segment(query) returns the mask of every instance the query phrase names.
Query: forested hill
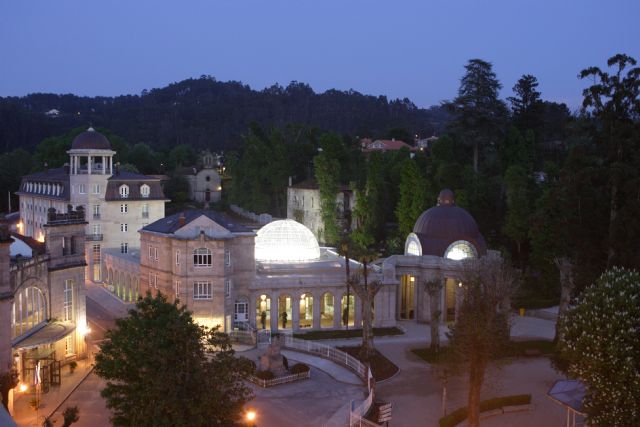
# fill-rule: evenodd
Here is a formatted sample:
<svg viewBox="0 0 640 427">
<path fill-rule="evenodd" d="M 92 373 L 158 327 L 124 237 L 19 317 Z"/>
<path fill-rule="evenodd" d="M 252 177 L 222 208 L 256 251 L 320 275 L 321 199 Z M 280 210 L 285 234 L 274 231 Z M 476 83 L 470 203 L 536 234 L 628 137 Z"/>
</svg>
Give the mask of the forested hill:
<svg viewBox="0 0 640 427">
<path fill-rule="evenodd" d="M 441 131 L 447 119 L 447 114 L 441 106 L 425 109 L 417 108 L 409 99 L 389 101 L 385 96 L 371 96 L 352 91 L 329 90 L 323 93 L 316 93 L 306 84 L 293 82 L 286 87 L 277 85 L 258 91 L 238 82 L 220 82 L 209 76 L 203 76 L 198 79 L 189 79 L 161 88 L 143 92 L 139 95 L 126 95 L 114 97 L 81 97 L 73 95 L 33 94 L 23 97 L 0 98 L 0 151 L 7 151 L 19 147 L 32 150 L 43 138 L 62 134 L 77 126 L 90 125 L 106 127 L 132 144 L 144 142 L 157 149 L 177 144 L 191 144 L 197 147 L 232 148 L 252 121 L 265 126 L 277 126 L 295 123 L 316 126 L 322 129 L 357 136 L 386 136 L 391 129 L 399 128 L 411 133 L 428 136 Z M 58 116 L 44 114 L 54 109 L 61 112 Z"/>
</svg>

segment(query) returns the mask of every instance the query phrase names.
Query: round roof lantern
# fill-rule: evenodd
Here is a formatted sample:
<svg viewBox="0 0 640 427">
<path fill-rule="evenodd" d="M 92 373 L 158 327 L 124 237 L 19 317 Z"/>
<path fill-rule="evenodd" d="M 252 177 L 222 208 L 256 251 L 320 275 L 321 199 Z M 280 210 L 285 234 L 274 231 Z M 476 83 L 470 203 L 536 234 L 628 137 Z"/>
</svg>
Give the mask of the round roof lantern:
<svg viewBox="0 0 640 427">
<path fill-rule="evenodd" d="M 291 219 L 285 219 L 271 222 L 260 229 L 257 233 L 255 240 L 255 258 L 259 261 L 278 263 L 311 261 L 320 258 L 320 252 L 317 240 L 311 231 L 303 225 Z"/>
<path fill-rule="evenodd" d="M 486 253 L 486 244 L 484 238 L 480 233 L 476 221 L 466 210 L 456 206 L 454 194 L 450 189 L 444 189 L 439 193 L 437 206 L 431 208 L 422 213 L 415 223 L 413 231 L 407 238 L 405 246 L 405 253 L 409 255 L 430 255 L 457 260 L 481 256 Z"/>
<path fill-rule="evenodd" d="M 111 150 L 111 146 L 109 140 L 101 133 L 97 131 L 90 126 L 87 131 L 83 132 L 76 136 L 72 142 L 71 149 L 79 149 L 83 150 L 90 149 Z"/>
</svg>

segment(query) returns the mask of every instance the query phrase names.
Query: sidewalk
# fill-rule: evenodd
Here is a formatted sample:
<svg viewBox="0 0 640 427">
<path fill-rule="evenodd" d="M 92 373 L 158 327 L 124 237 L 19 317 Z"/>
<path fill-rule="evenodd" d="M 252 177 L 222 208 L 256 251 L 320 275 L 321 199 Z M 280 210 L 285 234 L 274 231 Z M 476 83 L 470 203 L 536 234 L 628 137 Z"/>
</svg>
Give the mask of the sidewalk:
<svg viewBox="0 0 640 427">
<path fill-rule="evenodd" d="M 13 417 L 15 421 L 20 427 L 35 426 L 40 427 L 45 418 L 53 413 L 67 398 L 89 374 L 93 368 L 93 355 L 91 354 L 87 359 L 77 361 L 78 365 L 74 373 L 70 374 L 68 366 L 63 367 L 61 373 L 61 386 L 50 386 L 50 390 L 46 393 L 40 393 L 39 397 L 41 402 L 37 412 L 29 406 L 29 402 L 36 394 L 29 394 L 17 393 L 14 397 Z"/>
</svg>

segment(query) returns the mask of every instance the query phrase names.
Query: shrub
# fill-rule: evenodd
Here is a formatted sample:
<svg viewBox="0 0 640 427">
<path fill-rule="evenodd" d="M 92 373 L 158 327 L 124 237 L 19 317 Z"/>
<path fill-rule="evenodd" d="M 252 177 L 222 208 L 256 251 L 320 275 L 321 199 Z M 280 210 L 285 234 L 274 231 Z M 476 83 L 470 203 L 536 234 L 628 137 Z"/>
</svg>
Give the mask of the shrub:
<svg viewBox="0 0 640 427">
<path fill-rule="evenodd" d="M 290 368 L 290 373 L 293 374 L 298 374 L 302 373 L 307 372 L 311 369 L 310 368 L 309 366 L 303 363 L 297 363 Z"/>
<path fill-rule="evenodd" d="M 77 367 L 77 362 L 75 361 L 71 361 L 69 364 L 70 373 L 74 373 L 74 372 Z"/>
<path fill-rule="evenodd" d="M 265 380 L 270 380 L 274 378 L 275 378 L 275 376 L 273 372 L 266 370 L 262 371 L 256 371 L 255 376 L 260 379 Z"/>
<path fill-rule="evenodd" d="M 531 397 L 530 393 L 525 395 L 517 395 L 494 398 L 483 401 L 480 404 L 480 411 L 483 412 L 501 408 L 508 406 L 523 405 L 531 403 Z M 440 418 L 439 423 L 439 427 L 453 427 L 467 419 L 468 411 L 467 407 L 463 407 L 456 410 L 444 417 Z"/>
</svg>

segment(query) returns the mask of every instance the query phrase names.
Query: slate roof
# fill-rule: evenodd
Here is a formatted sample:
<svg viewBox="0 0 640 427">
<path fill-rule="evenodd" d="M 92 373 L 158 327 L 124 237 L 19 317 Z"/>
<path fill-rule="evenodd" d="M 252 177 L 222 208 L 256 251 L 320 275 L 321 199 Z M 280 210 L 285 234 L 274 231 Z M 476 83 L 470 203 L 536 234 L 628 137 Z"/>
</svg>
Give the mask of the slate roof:
<svg viewBox="0 0 640 427">
<path fill-rule="evenodd" d="M 455 205 L 452 190 L 443 190 L 438 199 L 438 205 L 429 209 L 422 213 L 415 223 L 413 231 L 419 238 L 423 255 L 434 255 L 442 258 L 449 245 L 459 240 L 467 241 L 473 244 L 479 255 L 484 255 L 486 251 L 486 243 L 484 238 L 480 233 L 475 219 L 465 210 Z"/>
<path fill-rule="evenodd" d="M 252 232 L 252 230 L 240 224 L 234 223 L 232 218 L 223 213 L 207 210 L 187 210 L 158 220 L 144 227 L 141 231 L 147 231 L 165 234 L 172 234 L 179 229 L 203 215 L 207 217 L 221 226 L 233 233 L 248 232 Z M 185 218 L 184 226 L 179 223 L 179 218 L 183 214 Z"/>
<path fill-rule="evenodd" d="M 74 138 L 71 145 L 71 150 L 78 149 L 93 149 L 110 150 L 111 148 L 110 142 L 108 140 L 104 135 L 90 127 L 87 131 L 83 132 Z"/>
<path fill-rule="evenodd" d="M 50 169 L 23 176 L 22 179 L 19 191 L 16 192 L 17 195 L 36 195 L 39 197 L 49 198 L 57 200 L 70 201 L 70 180 L 68 172 L 64 166 L 60 168 Z M 51 194 L 46 194 L 42 192 L 37 192 L 37 185 L 33 185 L 31 191 L 28 191 L 28 183 L 40 184 L 57 184 L 61 185 L 61 191 L 59 195 Z"/>
<path fill-rule="evenodd" d="M 108 178 L 105 196 L 106 201 L 148 200 L 166 200 L 160 183 L 160 179 L 156 177 L 152 177 L 128 171 L 118 171 L 117 173 Z M 120 197 L 119 188 L 122 184 L 126 184 L 129 188 L 129 196 L 125 198 Z M 142 197 L 140 189 L 143 184 L 150 186 L 150 192 L 148 197 Z"/>
</svg>

